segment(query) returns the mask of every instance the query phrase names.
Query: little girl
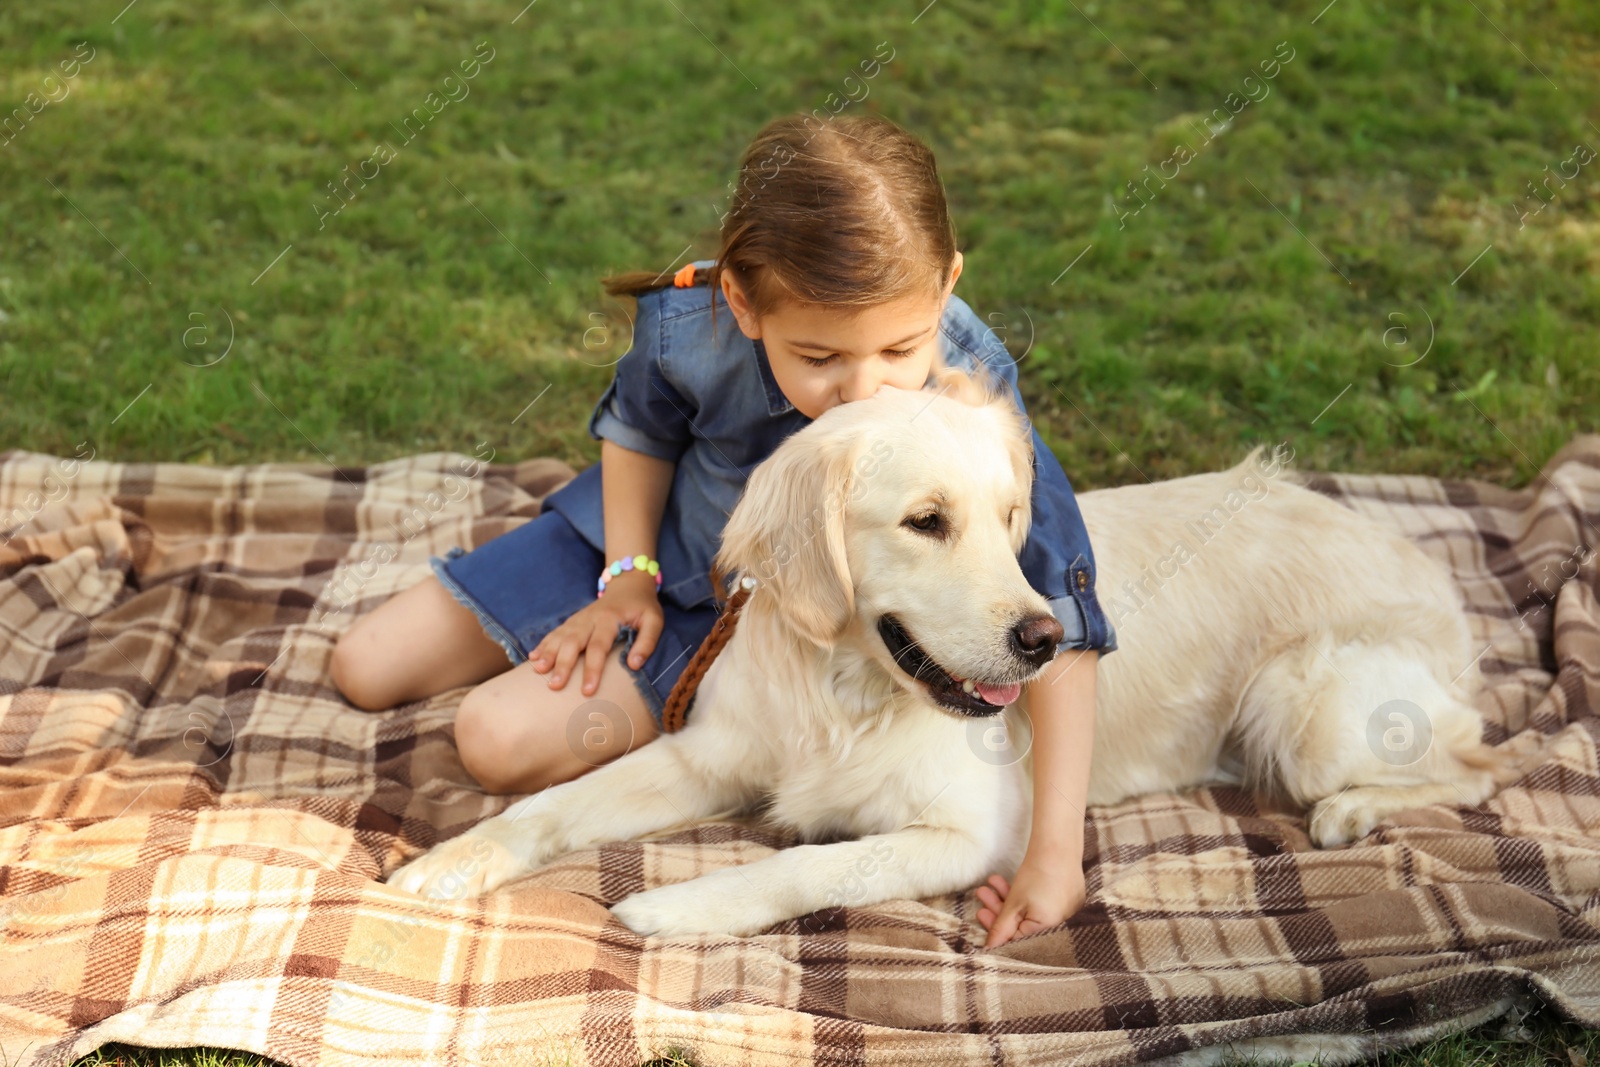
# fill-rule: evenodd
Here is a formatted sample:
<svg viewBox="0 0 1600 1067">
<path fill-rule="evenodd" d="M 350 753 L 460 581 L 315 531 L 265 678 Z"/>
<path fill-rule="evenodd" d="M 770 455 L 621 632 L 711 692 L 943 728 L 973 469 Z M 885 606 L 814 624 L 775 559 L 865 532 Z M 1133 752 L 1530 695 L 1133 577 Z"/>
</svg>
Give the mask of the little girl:
<svg viewBox="0 0 1600 1067">
<path fill-rule="evenodd" d="M 353 705 L 376 711 L 470 684 L 457 712 L 455 736 L 463 766 L 491 793 L 530 793 L 573 778 L 659 735 L 664 701 L 719 614 L 709 571 L 726 520 L 751 472 L 789 435 L 833 406 L 871 396 L 882 385 L 921 390 L 937 365 L 957 366 L 1016 392 L 1016 367 L 995 335 L 952 290 L 963 266 L 932 153 L 922 142 L 886 119 L 868 115 L 823 123 L 801 114 L 769 122 L 745 151 L 715 260 L 694 261 L 669 278 L 640 271 L 604 280 L 608 293 L 638 298 L 633 343 L 591 416 L 589 432 L 602 441 L 600 462 L 545 499 L 539 517 L 466 553 L 457 547 L 431 561 L 435 575 L 393 597 L 342 635 L 332 657 L 332 678 Z M 1093 591 L 1094 562 L 1070 484 L 1035 430 L 1034 516 L 1022 568 L 1064 625 L 1062 651 L 1028 690 L 1034 726 L 1035 812 L 1028 852 L 1013 885 L 997 874 L 978 893 L 990 946 L 1061 921 L 1081 906 L 1083 809 L 1093 732 L 1095 664 L 1117 644 Z M 581 695 L 565 687 L 582 657 Z"/>
</svg>

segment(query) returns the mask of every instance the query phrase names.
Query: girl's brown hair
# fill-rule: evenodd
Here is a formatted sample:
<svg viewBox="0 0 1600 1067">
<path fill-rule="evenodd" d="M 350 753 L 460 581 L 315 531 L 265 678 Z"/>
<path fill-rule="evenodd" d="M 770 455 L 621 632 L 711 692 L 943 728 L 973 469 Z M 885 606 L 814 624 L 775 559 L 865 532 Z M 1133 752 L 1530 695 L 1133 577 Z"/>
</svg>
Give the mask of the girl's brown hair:
<svg viewBox="0 0 1600 1067">
<path fill-rule="evenodd" d="M 954 262 L 956 237 L 932 151 L 919 139 L 886 118 L 870 114 L 821 121 L 808 112 L 777 118 L 763 127 L 742 155 L 737 183 L 722 221 L 716 264 L 708 271 L 697 271 L 695 281 L 719 289 L 721 271 L 730 271 L 759 318 L 787 302 L 858 310 L 917 294 L 942 295 Z M 636 296 L 674 284 L 671 272 L 630 271 L 602 279 L 606 293 L 615 296 Z"/>
</svg>

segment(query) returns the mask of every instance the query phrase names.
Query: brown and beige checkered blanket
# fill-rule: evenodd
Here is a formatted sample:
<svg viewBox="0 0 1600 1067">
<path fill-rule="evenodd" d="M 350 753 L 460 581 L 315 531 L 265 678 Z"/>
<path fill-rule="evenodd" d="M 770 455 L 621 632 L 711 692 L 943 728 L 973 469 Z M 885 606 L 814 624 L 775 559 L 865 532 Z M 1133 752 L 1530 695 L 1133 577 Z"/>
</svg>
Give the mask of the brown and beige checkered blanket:
<svg viewBox="0 0 1600 1067">
<path fill-rule="evenodd" d="M 1209 1062 L 1225 1047 L 1346 1061 L 1544 1000 L 1565 1016 L 1600 1026 L 1600 436 L 1578 436 L 1523 491 L 1415 476 L 1311 475 L 1311 485 L 1399 530 L 1449 566 L 1465 591 L 1491 685 L 1480 702 L 1495 743 L 1528 730 L 1543 736 L 1544 758 L 1520 783 L 1477 810 L 1438 806 L 1403 814 L 1352 848 L 1310 849 L 1302 818 L 1222 787 L 1096 809 L 1088 847 L 1090 905 L 1061 927 L 986 952 L 971 893 L 823 912 L 752 938 L 642 939 L 611 919 L 605 906 L 637 890 L 760 858 L 787 841 L 749 821 L 712 821 L 654 840 L 576 853 L 487 898 L 429 902 L 385 887 L 379 875 L 508 804 L 476 789 L 452 746 L 452 715 L 463 689 L 376 715 L 348 706 L 328 680 L 333 641 L 359 615 L 428 574 L 427 555 L 478 544 L 528 520 L 571 470 L 552 460 L 480 465 L 460 454 L 428 454 L 362 469 L 280 464 L 229 468 L 88 461 L 16 451 L 0 455 L 0 1048 L 9 1064 L 63 1064 L 107 1042 L 248 1049 L 294 1065 L 570 1063 L 632 1067 L 675 1046 L 703 1065 L 878 1062 L 911 1064 Z"/>
</svg>

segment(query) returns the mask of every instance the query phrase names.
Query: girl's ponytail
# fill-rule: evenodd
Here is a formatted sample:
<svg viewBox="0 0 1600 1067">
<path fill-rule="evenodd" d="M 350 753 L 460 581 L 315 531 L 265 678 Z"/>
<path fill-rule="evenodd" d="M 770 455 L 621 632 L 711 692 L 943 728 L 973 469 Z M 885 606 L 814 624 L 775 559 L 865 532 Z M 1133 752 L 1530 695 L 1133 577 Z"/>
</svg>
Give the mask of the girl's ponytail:
<svg viewBox="0 0 1600 1067">
<path fill-rule="evenodd" d="M 601 279 L 605 293 L 615 297 L 637 297 L 646 293 L 674 285 L 674 275 L 670 270 L 658 273 L 643 270 L 627 271 Z M 715 268 L 710 271 L 696 271 L 693 284 L 697 286 L 710 284 L 709 276 Z"/>
</svg>

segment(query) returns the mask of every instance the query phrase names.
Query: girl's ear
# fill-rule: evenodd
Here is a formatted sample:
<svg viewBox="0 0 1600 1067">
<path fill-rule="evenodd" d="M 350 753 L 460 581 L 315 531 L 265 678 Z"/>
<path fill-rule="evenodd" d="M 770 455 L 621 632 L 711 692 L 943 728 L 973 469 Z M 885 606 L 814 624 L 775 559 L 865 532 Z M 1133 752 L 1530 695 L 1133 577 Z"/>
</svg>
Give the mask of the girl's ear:
<svg viewBox="0 0 1600 1067">
<path fill-rule="evenodd" d="M 759 322 L 753 314 L 747 296 L 731 268 L 724 267 L 719 273 L 719 279 L 724 299 L 745 336 L 753 340 L 760 337 Z"/>
<path fill-rule="evenodd" d="M 721 593 L 726 575 L 751 576 L 761 583 L 754 596 L 772 598 L 780 618 L 818 647 L 831 647 L 851 619 L 855 606 L 845 544 L 845 509 L 849 502 L 854 444 L 839 433 L 802 432 L 791 436 L 753 472 L 725 527 L 712 572 L 713 586 Z"/>
</svg>

